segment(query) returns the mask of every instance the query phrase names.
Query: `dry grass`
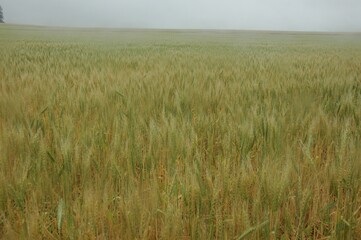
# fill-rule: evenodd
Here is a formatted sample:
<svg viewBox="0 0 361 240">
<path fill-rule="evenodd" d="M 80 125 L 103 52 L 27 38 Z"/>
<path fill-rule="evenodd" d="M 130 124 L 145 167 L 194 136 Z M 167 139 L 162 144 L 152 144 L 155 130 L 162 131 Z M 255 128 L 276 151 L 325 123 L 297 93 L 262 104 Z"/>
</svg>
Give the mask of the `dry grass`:
<svg viewBox="0 0 361 240">
<path fill-rule="evenodd" d="M 234 32 L 188 32 L 48 29 L 2 25 L 0 29 L 0 238 L 7 239 L 308 239 L 356 239 L 361 237 L 361 35 L 342 35 Z"/>
</svg>

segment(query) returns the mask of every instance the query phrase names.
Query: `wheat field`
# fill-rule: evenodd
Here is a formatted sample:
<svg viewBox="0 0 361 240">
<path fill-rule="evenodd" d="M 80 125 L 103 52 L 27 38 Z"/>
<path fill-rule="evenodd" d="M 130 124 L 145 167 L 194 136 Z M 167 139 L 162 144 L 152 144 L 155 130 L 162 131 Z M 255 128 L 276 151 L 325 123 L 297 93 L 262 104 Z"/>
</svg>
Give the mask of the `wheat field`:
<svg viewBox="0 0 361 240">
<path fill-rule="evenodd" d="M 0 25 L 0 239 L 361 239 L 361 34 L 294 33 L 282 32 L 137 30 L 48 28 L 8 25 Z"/>
</svg>

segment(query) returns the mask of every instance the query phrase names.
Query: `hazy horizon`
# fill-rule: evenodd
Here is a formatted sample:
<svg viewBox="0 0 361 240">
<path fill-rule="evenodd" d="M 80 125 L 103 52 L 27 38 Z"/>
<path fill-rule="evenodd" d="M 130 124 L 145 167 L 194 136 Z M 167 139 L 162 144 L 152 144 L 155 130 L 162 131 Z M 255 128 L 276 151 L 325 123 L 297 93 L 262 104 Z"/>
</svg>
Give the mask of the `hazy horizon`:
<svg viewBox="0 0 361 240">
<path fill-rule="evenodd" d="M 125 1 L 105 0 L 107 1 L 93 0 L 89 1 L 81 0 L 74 1 L 68 0 L 59 1 L 53 0 L 35 0 L 30 2 L 22 0 L 1 0 L 0 5 L 3 9 L 5 22 L 12 24 L 22 24 L 46 26 L 74 27 L 111 28 L 189 29 L 249 30 L 298 31 L 347 32 L 361 32 L 361 1 L 353 0 L 338 1 L 340 0 L 297 1 L 275 0 L 276 1 L 264 0 L 253 1 L 247 0 L 242 1 L 230 0 L 208 0 L 185 1 L 165 0 L 149 1 L 143 0 Z"/>
</svg>

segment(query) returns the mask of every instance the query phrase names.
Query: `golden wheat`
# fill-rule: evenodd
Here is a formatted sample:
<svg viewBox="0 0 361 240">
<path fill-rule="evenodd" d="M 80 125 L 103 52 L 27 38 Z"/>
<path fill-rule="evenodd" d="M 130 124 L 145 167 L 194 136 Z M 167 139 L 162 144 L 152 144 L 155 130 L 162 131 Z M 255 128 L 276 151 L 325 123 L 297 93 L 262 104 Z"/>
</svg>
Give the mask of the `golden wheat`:
<svg viewBox="0 0 361 240">
<path fill-rule="evenodd" d="M 356 239 L 361 237 L 361 40 L 361 35 L 248 32 L 106 30 L 58 29 L 1 25 L 0 33 L 0 237 L 4 239 L 245 239 Z"/>
</svg>

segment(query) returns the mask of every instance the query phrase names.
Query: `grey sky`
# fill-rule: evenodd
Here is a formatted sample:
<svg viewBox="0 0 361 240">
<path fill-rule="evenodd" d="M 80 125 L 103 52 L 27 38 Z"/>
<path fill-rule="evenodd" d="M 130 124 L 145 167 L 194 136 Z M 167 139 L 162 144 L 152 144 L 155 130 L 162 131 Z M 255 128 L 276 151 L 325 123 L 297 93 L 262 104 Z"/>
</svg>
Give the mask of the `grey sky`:
<svg viewBox="0 0 361 240">
<path fill-rule="evenodd" d="M 0 0 L 6 22 L 10 23 L 57 26 L 89 27 L 172 28 L 219 29 L 291 30 L 312 31 L 361 31 L 361 0 L 119 0 Z"/>
</svg>

